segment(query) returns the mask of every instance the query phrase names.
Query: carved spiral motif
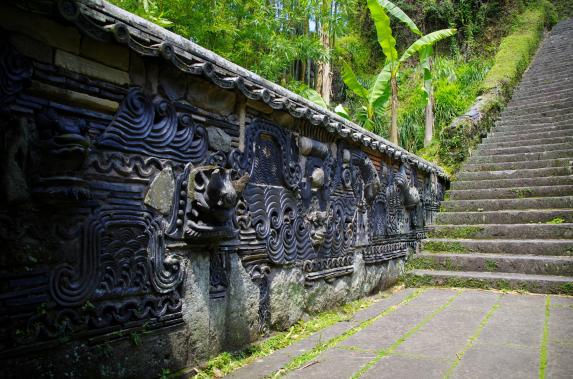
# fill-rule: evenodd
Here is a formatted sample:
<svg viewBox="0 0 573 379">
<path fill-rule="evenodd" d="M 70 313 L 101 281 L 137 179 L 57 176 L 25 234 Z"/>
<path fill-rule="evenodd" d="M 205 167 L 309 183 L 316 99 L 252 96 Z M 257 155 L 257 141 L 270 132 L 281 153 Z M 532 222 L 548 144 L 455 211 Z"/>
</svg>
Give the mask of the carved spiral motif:
<svg viewBox="0 0 573 379">
<path fill-rule="evenodd" d="M 138 88 L 131 88 L 114 119 L 106 128 L 98 142 L 100 146 L 111 147 L 126 152 L 140 153 L 187 162 L 199 163 L 206 158 L 208 146 L 206 132 L 204 128 L 193 123 L 190 115 L 185 113 L 178 115 L 173 104 L 157 96 L 152 100 Z"/>
</svg>

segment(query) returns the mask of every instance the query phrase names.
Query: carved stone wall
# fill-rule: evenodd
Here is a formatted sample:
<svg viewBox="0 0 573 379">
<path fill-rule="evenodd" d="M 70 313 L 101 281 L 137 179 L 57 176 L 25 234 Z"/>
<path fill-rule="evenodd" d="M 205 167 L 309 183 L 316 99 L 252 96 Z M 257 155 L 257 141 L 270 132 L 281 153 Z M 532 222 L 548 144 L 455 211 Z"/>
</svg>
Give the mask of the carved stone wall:
<svg viewBox="0 0 573 379">
<path fill-rule="evenodd" d="M 102 2 L 33 0 L 0 4 L 0 20 L 3 31 L 0 43 L 0 193 L 0 358 L 7 377 L 37 376 L 156 377 L 164 370 L 189 367 L 224 349 L 238 349 L 274 329 L 285 329 L 305 315 L 364 296 L 392 284 L 439 208 L 447 182 L 441 170 L 371 134 L 193 45 Z"/>
</svg>

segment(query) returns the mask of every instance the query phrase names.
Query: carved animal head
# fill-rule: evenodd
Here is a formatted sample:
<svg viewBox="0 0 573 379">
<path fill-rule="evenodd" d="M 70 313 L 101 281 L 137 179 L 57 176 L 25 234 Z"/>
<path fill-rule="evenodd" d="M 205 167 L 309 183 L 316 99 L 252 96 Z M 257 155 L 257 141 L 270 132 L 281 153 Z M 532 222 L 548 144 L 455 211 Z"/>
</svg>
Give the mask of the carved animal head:
<svg viewBox="0 0 573 379">
<path fill-rule="evenodd" d="M 212 171 L 205 192 L 205 200 L 211 209 L 223 209 L 227 210 L 232 208 L 236 205 L 238 197 L 237 198 L 237 193 L 230 180 L 228 170 L 222 169 L 216 169 Z"/>
<path fill-rule="evenodd" d="M 244 190 L 250 176 L 246 175 L 235 181 L 231 181 L 231 170 L 222 168 L 217 166 L 201 166 L 193 169 L 189 174 L 188 193 L 191 203 L 193 218 L 190 226 L 195 229 L 194 233 L 189 233 L 189 235 L 198 236 L 201 234 L 205 236 L 216 233 L 217 235 L 232 234 L 229 229 L 233 229 L 232 224 L 232 220 L 240 193 Z"/>
</svg>

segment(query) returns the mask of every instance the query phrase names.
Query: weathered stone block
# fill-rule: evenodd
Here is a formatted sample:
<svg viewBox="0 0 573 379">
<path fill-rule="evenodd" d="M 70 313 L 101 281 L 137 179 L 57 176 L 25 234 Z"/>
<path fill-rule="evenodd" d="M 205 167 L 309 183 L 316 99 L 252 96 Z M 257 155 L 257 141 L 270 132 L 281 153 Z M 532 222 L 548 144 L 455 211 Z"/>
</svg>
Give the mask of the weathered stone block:
<svg viewBox="0 0 573 379">
<path fill-rule="evenodd" d="M 183 74 L 172 66 L 167 65 L 163 66 L 159 72 L 159 83 L 163 92 L 172 100 L 177 100 L 181 99 L 185 96 L 186 90 L 186 81 Z"/>
<path fill-rule="evenodd" d="M 137 54 L 133 52 L 130 52 L 130 61 L 129 70 L 130 82 L 134 85 L 136 85 L 142 88 L 145 88 L 146 82 L 146 68 L 145 63 L 142 57 Z"/>
<path fill-rule="evenodd" d="M 270 286 L 271 312 L 271 323 L 272 327 L 279 330 L 283 330 L 291 326 L 303 316 L 305 303 L 305 293 L 304 276 L 299 268 L 286 268 L 272 273 L 270 278 L 271 282 Z"/>
<path fill-rule="evenodd" d="M 127 72 L 118 70 L 93 61 L 67 52 L 62 50 L 56 50 L 55 57 L 55 64 L 60 67 L 80 74 L 110 82 L 120 85 L 127 85 L 129 82 L 129 76 Z"/>
<path fill-rule="evenodd" d="M 81 43 L 80 54 L 85 57 L 96 61 L 105 65 L 119 69 L 126 72 L 129 68 L 130 51 L 122 45 L 109 43 L 102 43 L 93 39 L 88 37 L 83 37 Z"/>
<path fill-rule="evenodd" d="M 4 7 L 0 13 L 0 24 L 6 29 L 19 32 L 45 43 L 50 46 L 77 54 L 80 52 L 80 35 L 77 29 L 64 26 L 54 21 L 29 13 L 24 12 L 14 7 Z"/>
<path fill-rule="evenodd" d="M 111 114 L 115 113 L 119 107 L 118 103 L 114 101 L 96 97 L 89 95 L 42 83 L 34 81 L 29 88 L 29 91 L 35 94 L 45 96 L 59 100 L 65 103 L 73 104 L 82 107 Z"/>
<path fill-rule="evenodd" d="M 247 107 L 251 108 L 255 110 L 264 114 L 269 114 L 273 113 L 273 109 L 267 105 L 261 102 L 248 99 L 246 103 Z"/>
<path fill-rule="evenodd" d="M 153 180 L 147 193 L 144 202 L 147 205 L 157 210 L 166 216 L 171 210 L 172 200 L 175 187 L 175 183 L 171 167 L 167 167 L 160 172 Z"/>
<path fill-rule="evenodd" d="M 234 112 L 236 100 L 236 93 L 231 91 L 225 91 L 218 88 L 204 80 L 193 77 L 188 81 L 188 87 L 186 97 L 189 102 L 194 105 L 224 116 L 227 116 Z"/>
<path fill-rule="evenodd" d="M 230 256 L 230 266 L 227 310 L 226 311 L 226 331 L 225 348 L 229 349 L 239 349 L 254 341 L 259 337 L 258 332 L 258 327 L 259 317 L 258 313 L 259 305 L 259 289 L 246 271 L 241 262 L 236 254 Z"/>
<path fill-rule="evenodd" d="M 232 139 L 229 135 L 219 128 L 213 127 L 209 127 L 207 130 L 209 143 L 209 147 L 213 150 L 218 151 L 222 151 L 228 153 L 232 148 Z"/>
<path fill-rule="evenodd" d="M 12 33 L 10 39 L 11 42 L 17 50 L 19 52 L 24 55 L 40 62 L 47 63 L 53 63 L 53 49 L 45 44 L 35 39 L 19 33 Z"/>
<path fill-rule="evenodd" d="M 187 345 L 188 353 L 187 357 L 189 364 L 194 364 L 208 358 L 211 352 L 210 344 L 209 325 L 209 314 L 210 310 L 209 305 L 209 254 L 191 254 L 186 266 L 186 277 L 182 294 L 186 300 L 183 304 L 183 319 L 187 325 L 186 330 L 189 338 L 176 342 Z"/>
</svg>

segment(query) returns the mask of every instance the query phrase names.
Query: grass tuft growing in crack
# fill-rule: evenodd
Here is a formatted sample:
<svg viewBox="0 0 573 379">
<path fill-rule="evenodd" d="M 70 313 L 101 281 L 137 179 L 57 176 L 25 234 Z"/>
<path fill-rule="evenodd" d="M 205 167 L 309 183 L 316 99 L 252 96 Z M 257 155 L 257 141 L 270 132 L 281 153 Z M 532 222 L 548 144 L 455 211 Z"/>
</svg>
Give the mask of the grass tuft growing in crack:
<svg viewBox="0 0 573 379">
<path fill-rule="evenodd" d="M 540 353 L 539 376 L 540 379 L 545 379 L 545 373 L 547 365 L 547 350 L 549 335 L 549 322 L 550 312 L 551 300 L 549 295 L 546 296 L 545 311 L 545 315 L 543 333 L 542 339 L 540 347 Z"/>
<path fill-rule="evenodd" d="M 272 375 L 269 376 L 273 378 L 281 377 L 291 371 L 301 367 L 314 359 L 327 349 L 331 348 L 367 327 L 379 319 L 393 312 L 400 307 L 408 303 L 422 294 L 426 289 L 417 289 L 398 304 L 392 306 L 386 309 L 381 313 L 361 323 L 357 326 L 347 331 L 342 334 L 316 346 L 311 350 L 294 358 L 283 368 Z"/>
<path fill-rule="evenodd" d="M 393 353 L 395 350 L 436 316 L 448 307 L 462 292 L 460 289 L 456 294 L 450 297 L 444 304 L 427 316 L 421 321 L 409 330 L 399 338 L 389 347 L 380 351 L 375 357 L 352 376 L 352 379 L 356 379 L 360 378 L 363 374 L 371 368 L 383 358 Z"/>
<path fill-rule="evenodd" d="M 463 350 L 456 354 L 457 359 L 454 361 L 444 376 L 444 379 L 449 379 L 455 369 L 458 365 L 465 354 L 473 345 L 487 324 L 488 324 L 489 320 L 493 314 L 500 306 L 498 297 L 498 300 L 489 310 L 481 321 L 478 327 L 472 336 L 468 340 L 467 344 L 464 346 Z"/>
<path fill-rule="evenodd" d="M 389 293 L 393 293 L 393 290 L 388 290 L 377 295 L 370 297 L 357 300 L 336 308 L 321 313 L 313 317 L 307 321 L 301 321 L 292 326 L 286 331 L 276 333 L 270 337 L 254 344 L 241 351 L 235 352 L 224 352 L 210 359 L 197 373 L 195 378 L 202 379 L 207 379 L 226 375 L 239 368 L 271 354 L 276 351 L 286 347 L 338 322 L 347 321 L 351 319 L 359 311 L 371 305 L 381 299 L 386 298 Z M 175 376 L 180 372 L 172 374 Z"/>
</svg>

